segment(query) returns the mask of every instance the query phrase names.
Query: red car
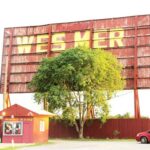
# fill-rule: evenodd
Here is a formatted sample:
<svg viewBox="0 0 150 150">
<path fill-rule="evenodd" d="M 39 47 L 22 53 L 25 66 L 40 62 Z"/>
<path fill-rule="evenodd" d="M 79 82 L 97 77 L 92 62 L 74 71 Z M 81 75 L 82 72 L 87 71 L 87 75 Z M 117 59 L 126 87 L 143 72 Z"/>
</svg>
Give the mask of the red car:
<svg viewBox="0 0 150 150">
<path fill-rule="evenodd" d="M 136 140 L 141 142 L 142 143 L 149 143 L 150 141 L 150 130 L 142 132 L 141 132 L 136 135 Z"/>
</svg>

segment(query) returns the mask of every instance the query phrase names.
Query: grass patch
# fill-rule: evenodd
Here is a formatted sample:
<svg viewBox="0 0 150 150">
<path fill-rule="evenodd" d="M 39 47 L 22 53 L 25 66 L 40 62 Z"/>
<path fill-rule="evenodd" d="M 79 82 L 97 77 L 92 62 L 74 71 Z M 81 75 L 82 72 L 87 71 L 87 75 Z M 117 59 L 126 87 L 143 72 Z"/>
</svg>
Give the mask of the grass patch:
<svg viewBox="0 0 150 150">
<path fill-rule="evenodd" d="M 0 148 L 0 150 L 16 150 L 15 146 L 14 148 L 12 147 L 2 147 L 4 148 Z"/>
<path fill-rule="evenodd" d="M 31 144 L 24 144 L 20 145 L 22 144 L 16 145 L 13 146 L 15 147 L 11 146 L 11 143 L 10 146 L 8 146 L 0 148 L 0 150 L 19 150 L 20 148 L 31 147 L 39 146 L 43 145 L 52 144 L 55 142 L 49 141 L 46 143 L 37 143 L 33 144 L 35 143 Z"/>
</svg>

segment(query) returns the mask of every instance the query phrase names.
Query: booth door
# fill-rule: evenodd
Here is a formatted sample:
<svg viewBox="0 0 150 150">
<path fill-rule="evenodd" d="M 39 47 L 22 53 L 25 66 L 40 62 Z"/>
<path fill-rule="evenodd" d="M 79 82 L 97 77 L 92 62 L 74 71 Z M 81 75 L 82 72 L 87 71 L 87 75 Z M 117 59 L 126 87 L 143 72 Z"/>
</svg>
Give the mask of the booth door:
<svg viewBox="0 0 150 150">
<path fill-rule="evenodd" d="M 23 142 L 26 143 L 32 143 L 33 141 L 33 122 L 31 121 L 29 122 L 24 122 L 24 126 L 23 137 Z"/>
</svg>

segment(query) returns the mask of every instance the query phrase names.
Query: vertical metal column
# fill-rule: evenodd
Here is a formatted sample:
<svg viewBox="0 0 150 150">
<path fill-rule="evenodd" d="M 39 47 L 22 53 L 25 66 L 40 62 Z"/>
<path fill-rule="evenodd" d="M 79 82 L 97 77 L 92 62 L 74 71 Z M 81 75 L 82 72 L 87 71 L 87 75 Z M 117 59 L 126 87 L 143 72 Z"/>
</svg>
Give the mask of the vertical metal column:
<svg viewBox="0 0 150 150">
<path fill-rule="evenodd" d="M 91 21 L 91 23 L 90 27 L 91 25 L 90 30 L 90 40 L 89 43 L 90 41 L 89 46 L 92 50 L 93 46 L 93 21 Z"/>
<path fill-rule="evenodd" d="M 47 57 L 49 57 L 51 52 L 51 38 L 52 38 L 51 34 L 52 30 L 52 26 L 50 25 L 49 24 L 48 33 L 49 36 L 48 41 L 48 46 L 47 53 Z"/>
<path fill-rule="evenodd" d="M 47 53 L 47 57 L 50 57 L 51 53 L 51 41 L 52 35 L 51 34 L 52 30 L 52 26 L 50 24 L 48 27 L 48 46 Z M 45 99 L 44 98 L 43 107 L 44 105 L 44 110 L 48 111 L 48 108 L 49 104 L 47 100 Z"/>
<path fill-rule="evenodd" d="M 87 108 L 87 118 L 95 118 L 94 109 L 94 107 L 93 106 L 89 104 Z M 90 28 L 90 35 L 89 46 L 92 50 L 93 46 L 93 21 L 91 21 Z"/>
<path fill-rule="evenodd" d="M 11 61 L 12 48 L 13 40 L 13 29 L 12 29 L 6 34 L 9 34 L 9 46 L 8 53 L 6 57 L 6 61 L 5 66 L 6 64 L 5 69 L 5 75 L 4 86 L 3 101 L 3 109 L 4 109 L 10 106 L 11 105 L 9 93 L 9 87 L 10 79 Z"/>
<path fill-rule="evenodd" d="M 138 88 L 138 51 L 137 53 L 138 49 L 138 38 L 137 40 L 138 36 L 138 32 L 137 34 L 138 26 L 137 28 L 138 24 L 137 19 L 138 19 L 136 15 L 135 18 L 135 28 L 134 43 L 134 108 L 135 118 L 140 118 L 140 107 L 139 103 Z"/>
</svg>

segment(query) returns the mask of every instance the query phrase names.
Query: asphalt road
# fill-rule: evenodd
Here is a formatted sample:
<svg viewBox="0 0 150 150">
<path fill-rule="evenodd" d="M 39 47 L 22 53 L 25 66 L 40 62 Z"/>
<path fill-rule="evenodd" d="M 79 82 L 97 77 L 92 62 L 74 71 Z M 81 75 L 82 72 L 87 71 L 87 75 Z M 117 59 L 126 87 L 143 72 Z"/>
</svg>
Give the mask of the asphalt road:
<svg viewBox="0 0 150 150">
<path fill-rule="evenodd" d="M 60 140 L 52 140 L 52 142 L 53 143 L 44 145 L 29 147 L 19 149 L 22 150 L 150 150 L 150 144 L 142 144 L 137 142 L 133 140 L 134 141 L 126 140 L 124 141 L 120 140 L 110 141 L 84 141 Z"/>
</svg>

